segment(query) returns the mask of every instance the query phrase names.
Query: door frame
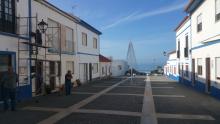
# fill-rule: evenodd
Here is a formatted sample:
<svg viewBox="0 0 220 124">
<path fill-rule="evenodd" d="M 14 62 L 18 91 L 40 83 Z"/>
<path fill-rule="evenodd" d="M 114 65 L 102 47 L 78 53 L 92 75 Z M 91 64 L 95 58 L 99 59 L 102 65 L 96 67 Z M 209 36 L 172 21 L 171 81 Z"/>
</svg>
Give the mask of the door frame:
<svg viewBox="0 0 220 124">
<path fill-rule="evenodd" d="M 196 82 L 196 78 L 195 67 L 195 59 L 192 59 L 192 75 L 191 73 L 192 85 L 194 86 Z"/>
<path fill-rule="evenodd" d="M 207 57 L 206 60 L 206 64 L 205 62 L 206 66 L 206 92 L 209 93 L 210 93 L 211 89 L 211 61 L 210 57 Z"/>
<path fill-rule="evenodd" d="M 89 81 L 92 81 L 92 72 L 93 66 L 92 68 L 92 63 L 89 63 Z"/>
</svg>

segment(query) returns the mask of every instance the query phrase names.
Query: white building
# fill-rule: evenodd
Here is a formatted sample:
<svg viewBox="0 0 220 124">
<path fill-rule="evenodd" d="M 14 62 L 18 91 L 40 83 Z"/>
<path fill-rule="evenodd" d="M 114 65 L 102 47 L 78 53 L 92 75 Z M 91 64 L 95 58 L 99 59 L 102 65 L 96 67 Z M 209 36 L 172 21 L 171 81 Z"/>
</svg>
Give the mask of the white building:
<svg viewBox="0 0 220 124">
<path fill-rule="evenodd" d="M 114 77 L 120 76 L 124 76 L 126 71 L 130 70 L 129 69 L 129 67 L 126 61 L 124 60 L 112 60 L 112 76 L 116 76 Z"/>
<path fill-rule="evenodd" d="M 99 77 L 99 63 L 100 45 L 100 40 L 99 36 L 101 35 L 101 32 L 100 32 L 82 20 L 80 20 L 78 25 L 77 23 L 77 35 L 78 39 L 77 52 L 78 64 L 79 78 L 81 82 L 85 82 L 90 81 Z"/>
<path fill-rule="evenodd" d="M 177 27 L 175 30 L 176 32 L 176 48 L 177 54 L 178 68 L 177 72 L 179 75 L 179 82 L 182 83 L 186 84 L 191 85 L 191 52 L 190 54 L 191 46 L 191 24 L 190 17 L 188 16 L 186 16 Z"/>
<path fill-rule="evenodd" d="M 173 80 L 179 80 L 178 67 L 178 62 L 177 55 L 176 51 L 171 51 L 173 52 L 168 53 L 168 59 L 166 65 L 164 67 L 164 74 L 169 78 Z"/>
<path fill-rule="evenodd" d="M 82 82 L 99 77 L 99 38 L 100 32 L 82 20 L 72 15 L 65 12 L 51 4 L 45 0 L 38 1 L 36 0 L 10 0 L 10 1 L 0 3 L 9 5 L 10 7 L 5 6 L 2 10 L 2 16 L 0 16 L 0 40 L 2 45 L 0 47 L 0 73 L 7 71 L 8 66 L 12 66 L 15 72 L 19 75 L 18 92 L 18 98 L 29 98 L 33 95 L 37 95 L 42 93 L 42 90 L 45 84 L 53 91 L 59 90 L 65 82 L 65 75 L 68 70 L 71 70 L 73 74 L 73 81 L 79 78 Z M 47 29 L 45 33 L 39 32 L 39 28 L 38 24 L 45 21 Z M 81 78 L 83 74 L 85 77 Z"/>
<path fill-rule="evenodd" d="M 107 78 L 111 77 L 112 71 L 111 70 L 112 60 L 111 60 L 108 58 L 102 55 L 99 55 L 100 69 L 100 78 Z"/>
<path fill-rule="evenodd" d="M 205 92 L 210 93 L 214 96 L 220 98 L 220 0 L 191 0 L 189 4 L 187 5 L 186 10 L 190 15 L 191 16 L 192 40 L 192 73 L 194 73 L 192 80 L 193 83 L 195 88 L 201 91 Z"/>
</svg>

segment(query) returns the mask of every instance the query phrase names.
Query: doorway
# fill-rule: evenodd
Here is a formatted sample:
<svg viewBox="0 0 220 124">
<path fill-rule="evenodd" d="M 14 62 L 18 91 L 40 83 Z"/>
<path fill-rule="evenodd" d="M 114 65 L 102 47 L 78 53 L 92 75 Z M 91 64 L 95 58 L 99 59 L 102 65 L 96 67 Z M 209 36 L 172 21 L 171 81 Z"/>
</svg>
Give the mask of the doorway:
<svg viewBox="0 0 220 124">
<path fill-rule="evenodd" d="M 50 77 L 49 83 L 50 81 L 50 86 L 51 90 L 54 90 L 55 89 L 56 79 L 56 63 L 52 61 L 50 61 L 49 64 L 49 71 L 50 69 L 49 73 Z"/>
<path fill-rule="evenodd" d="M 80 81 L 83 82 L 87 82 L 88 80 L 88 64 L 79 64 L 80 70 Z"/>
<path fill-rule="evenodd" d="M 43 77 L 43 62 L 41 61 L 36 61 L 36 78 L 35 82 L 36 80 L 35 87 L 36 95 L 43 93 L 42 92 Z"/>
<path fill-rule="evenodd" d="M 210 75 L 211 72 L 210 67 L 211 69 L 210 64 L 211 66 L 210 62 L 210 58 L 206 58 L 206 91 L 209 93 L 211 89 L 211 73 Z"/>
<path fill-rule="evenodd" d="M 192 84 L 194 87 L 195 83 L 195 76 L 196 78 L 195 69 L 195 59 L 192 59 Z"/>
<path fill-rule="evenodd" d="M 92 63 L 89 63 L 89 81 L 92 81 L 92 72 L 93 66 L 92 68 Z"/>
</svg>

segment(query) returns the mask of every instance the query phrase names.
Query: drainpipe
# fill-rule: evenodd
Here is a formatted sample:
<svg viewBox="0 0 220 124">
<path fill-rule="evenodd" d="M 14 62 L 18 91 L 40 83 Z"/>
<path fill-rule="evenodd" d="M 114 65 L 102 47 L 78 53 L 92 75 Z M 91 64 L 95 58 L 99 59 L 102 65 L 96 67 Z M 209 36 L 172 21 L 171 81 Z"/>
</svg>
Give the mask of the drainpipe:
<svg viewBox="0 0 220 124">
<path fill-rule="evenodd" d="M 29 43 L 31 43 L 31 38 L 32 24 L 32 17 L 31 19 L 32 15 L 32 9 L 31 4 L 32 6 L 31 1 L 32 0 L 28 0 L 28 7 L 29 11 L 28 9 L 29 13 L 28 12 L 29 16 L 28 14 L 29 18 L 29 33 L 28 31 L 29 35 Z M 32 65 L 31 56 L 31 49 L 32 49 L 30 45 L 29 46 L 28 50 L 29 48 L 29 60 L 30 58 L 29 63 L 29 72 L 28 77 L 30 78 L 28 78 L 30 83 L 31 89 L 31 93 L 32 91 L 32 84 L 31 69 Z"/>
</svg>

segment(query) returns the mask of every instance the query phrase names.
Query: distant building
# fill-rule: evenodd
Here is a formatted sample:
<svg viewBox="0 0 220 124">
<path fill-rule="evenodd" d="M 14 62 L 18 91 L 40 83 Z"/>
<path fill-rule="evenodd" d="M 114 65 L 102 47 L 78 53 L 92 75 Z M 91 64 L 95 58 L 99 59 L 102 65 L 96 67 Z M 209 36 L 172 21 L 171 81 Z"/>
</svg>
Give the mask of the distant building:
<svg viewBox="0 0 220 124">
<path fill-rule="evenodd" d="M 102 55 L 99 55 L 100 69 L 99 73 L 100 71 L 100 78 L 107 78 L 111 76 L 112 74 L 111 65 L 113 64 L 111 62 L 113 61 L 108 58 Z"/>
<path fill-rule="evenodd" d="M 179 80 L 178 67 L 178 62 L 177 55 L 176 51 L 171 51 L 173 52 L 168 53 L 168 59 L 165 66 L 164 67 L 164 75 L 165 75 L 169 78 L 175 80 L 179 81 L 177 80 Z"/>
<path fill-rule="evenodd" d="M 176 51 L 178 64 L 178 68 L 177 72 L 179 75 L 179 81 L 186 84 L 191 85 L 191 66 L 191 51 L 190 53 L 191 47 L 191 21 L 189 16 L 186 16 L 177 27 L 175 30 L 176 32 Z"/>
<path fill-rule="evenodd" d="M 126 61 L 124 60 L 112 60 L 112 76 L 124 76 L 126 71 L 130 70 L 129 69 L 129 67 Z"/>
</svg>

